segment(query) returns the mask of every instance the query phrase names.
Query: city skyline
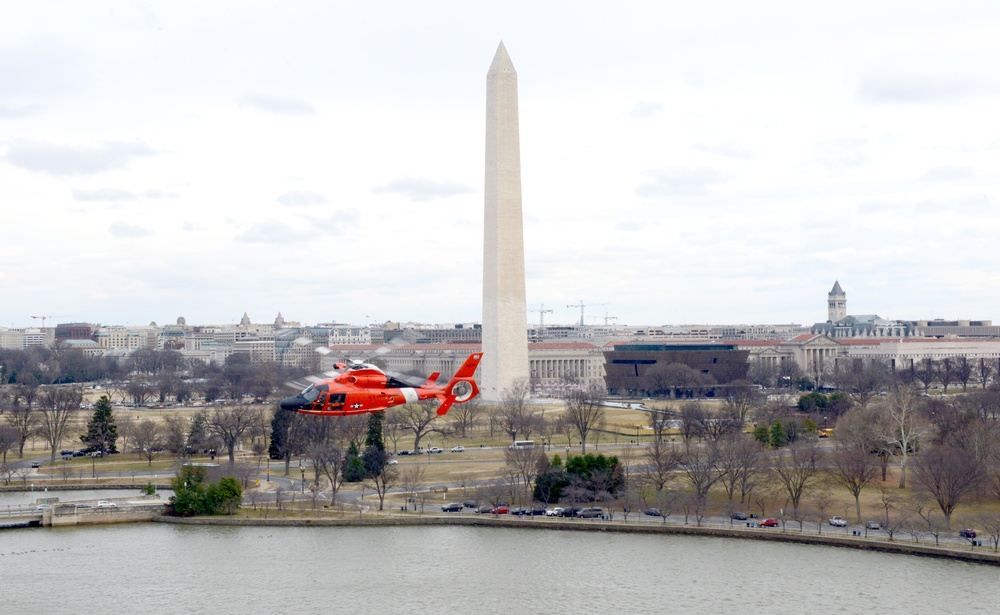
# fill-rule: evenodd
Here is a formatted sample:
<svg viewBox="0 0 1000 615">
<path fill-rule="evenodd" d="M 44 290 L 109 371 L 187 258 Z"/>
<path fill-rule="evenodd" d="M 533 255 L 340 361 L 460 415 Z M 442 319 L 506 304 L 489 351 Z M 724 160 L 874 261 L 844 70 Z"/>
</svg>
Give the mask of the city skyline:
<svg viewBox="0 0 1000 615">
<path fill-rule="evenodd" d="M 991 117 L 1000 88 L 996 37 L 1000 8 L 989 3 L 911 4 L 904 15 L 891 3 L 846 4 L 823 9 L 778 2 L 744 6 L 580 3 L 575 11 L 512 2 L 502 13 L 446 1 L 429 8 L 394 2 L 375 8 L 307 3 L 245 11 L 228 2 L 196 7 L 153 2 L 139 8 L 99 2 L 81 6 L 40 2 L 8 9 L 0 27 L 0 196 L 5 215 L 0 231 L 0 327 L 36 327 L 30 315 L 76 315 L 62 320 L 111 324 L 231 323 L 248 311 L 256 322 L 270 322 L 278 312 L 298 322 L 479 322 L 482 304 L 483 73 L 500 39 L 516 53 L 519 81 L 527 298 L 529 310 L 545 304 L 547 325 L 577 322 L 582 299 L 590 325 L 612 315 L 617 325 L 822 322 L 829 288 L 838 279 L 849 297 L 849 312 L 898 319 L 993 319 L 1000 291 L 991 231 L 999 224 L 1000 130 Z"/>
</svg>

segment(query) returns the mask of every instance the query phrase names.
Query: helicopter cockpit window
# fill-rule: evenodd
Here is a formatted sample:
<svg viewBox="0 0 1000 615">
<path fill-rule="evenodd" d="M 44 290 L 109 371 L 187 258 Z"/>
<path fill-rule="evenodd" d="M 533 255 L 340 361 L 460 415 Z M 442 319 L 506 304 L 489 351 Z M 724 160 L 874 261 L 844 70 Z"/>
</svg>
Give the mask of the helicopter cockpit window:
<svg viewBox="0 0 1000 615">
<path fill-rule="evenodd" d="M 311 385 L 306 389 L 301 394 L 306 401 L 310 403 L 316 401 L 319 395 L 319 390 L 314 386 Z"/>
</svg>

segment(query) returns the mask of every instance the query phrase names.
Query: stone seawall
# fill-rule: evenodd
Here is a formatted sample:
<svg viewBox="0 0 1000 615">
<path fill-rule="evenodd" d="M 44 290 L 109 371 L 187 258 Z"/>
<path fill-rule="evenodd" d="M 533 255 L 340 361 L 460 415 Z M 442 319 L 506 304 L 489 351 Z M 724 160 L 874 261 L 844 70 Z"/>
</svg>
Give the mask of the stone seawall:
<svg viewBox="0 0 1000 615">
<path fill-rule="evenodd" d="M 950 559 L 1000 566 L 1000 555 L 986 547 L 948 548 L 925 544 L 813 533 L 803 533 L 764 528 L 744 529 L 740 528 L 703 527 L 669 524 L 643 525 L 614 522 L 525 519 L 516 518 L 427 516 L 423 517 L 389 517 L 342 518 L 338 519 L 255 519 L 232 517 L 199 517 L 193 518 L 155 517 L 153 522 L 199 525 L 294 527 L 365 527 L 388 526 L 454 526 L 495 527 L 535 530 L 589 531 L 645 534 L 706 536 L 737 539 L 763 540 L 865 550 Z"/>
</svg>

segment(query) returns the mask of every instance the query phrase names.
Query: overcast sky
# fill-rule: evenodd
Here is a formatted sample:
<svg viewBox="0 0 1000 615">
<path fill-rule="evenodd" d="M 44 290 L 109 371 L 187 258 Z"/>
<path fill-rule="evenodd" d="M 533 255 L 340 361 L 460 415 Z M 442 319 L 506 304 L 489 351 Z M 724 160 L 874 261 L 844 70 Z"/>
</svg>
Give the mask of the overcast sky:
<svg viewBox="0 0 1000 615">
<path fill-rule="evenodd" d="M 387 321 L 480 322 L 486 72 L 502 39 L 518 72 L 528 309 L 546 305 L 546 324 L 576 322 L 582 300 L 590 323 L 644 324 L 817 322 L 826 319 L 826 294 L 838 279 L 848 295 L 848 312 L 895 318 L 1000 318 L 1000 119 L 1000 3 L 992 2 L 424 2 L 4 2 L 0 15 L 0 326 L 35 326 L 32 315 L 62 315 L 48 323 L 80 320 L 106 324 L 231 323 L 247 312 L 255 322 L 271 322 L 280 310 L 286 320 L 363 323 Z"/>
</svg>

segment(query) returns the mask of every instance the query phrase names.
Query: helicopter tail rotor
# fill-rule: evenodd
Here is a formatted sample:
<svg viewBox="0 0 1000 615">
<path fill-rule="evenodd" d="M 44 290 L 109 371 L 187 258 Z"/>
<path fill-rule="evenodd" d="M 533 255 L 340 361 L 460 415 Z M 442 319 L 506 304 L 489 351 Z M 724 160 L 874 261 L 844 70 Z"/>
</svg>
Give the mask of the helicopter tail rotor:
<svg viewBox="0 0 1000 615">
<path fill-rule="evenodd" d="M 467 359 L 443 389 L 437 396 L 441 403 L 437 411 L 438 416 L 444 416 L 454 403 L 462 404 L 472 399 L 479 394 L 479 389 L 473 377 L 482 357 L 482 353 L 472 353 Z"/>
</svg>

